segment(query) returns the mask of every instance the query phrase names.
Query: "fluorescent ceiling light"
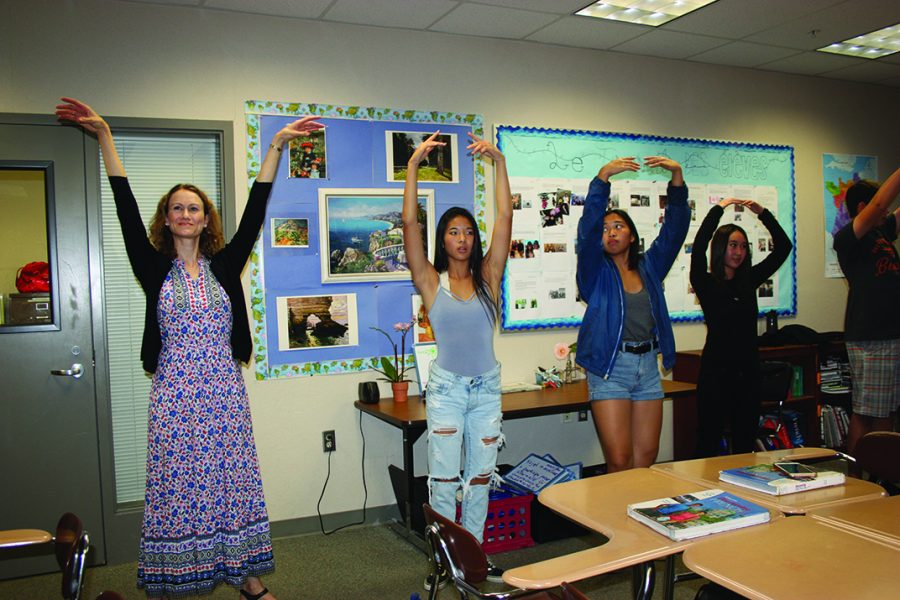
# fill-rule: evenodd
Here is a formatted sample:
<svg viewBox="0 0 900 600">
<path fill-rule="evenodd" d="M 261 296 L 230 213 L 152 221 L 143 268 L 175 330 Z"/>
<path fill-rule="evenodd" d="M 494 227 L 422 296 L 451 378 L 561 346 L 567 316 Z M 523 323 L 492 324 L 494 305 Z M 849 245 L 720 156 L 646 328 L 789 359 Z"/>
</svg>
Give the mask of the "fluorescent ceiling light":
<svg viewBox="0 0 900 600">
<path fill-rule="evenodd" d="M 819 51 L 871 59 L 880 58 L 900 51 L 900 22 L 898 24 L 884 28 L 874 32 L 859 36 L 818 49 Z"/>
<path fill-rule="evenodd" d="M 658 26 L 710 4 L 716 0 L 602 0 L 574 13 L 577 15 L 654 26 Z"/>
</svg>

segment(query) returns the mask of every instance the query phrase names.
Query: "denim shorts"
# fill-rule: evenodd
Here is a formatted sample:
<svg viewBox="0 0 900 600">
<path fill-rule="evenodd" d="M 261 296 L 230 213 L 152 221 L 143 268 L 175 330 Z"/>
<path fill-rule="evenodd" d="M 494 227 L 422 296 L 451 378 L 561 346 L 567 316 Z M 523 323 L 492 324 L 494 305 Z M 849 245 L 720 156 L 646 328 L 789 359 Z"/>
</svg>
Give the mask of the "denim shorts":
<svg viewBox="0 0 900 600">
<path fill-rule="evenodd" d="M 634 401 L 655 400 L 663 398 L 663 394 L 657 357 L 660 352 L 652 351 L 641 354 L 630 353 L 619 350 L 616 356 L 615 363 L 608 379 L 588 371 L 587 378 L 590 400 L 623 399 L 629 399 Z"/>
</svg>

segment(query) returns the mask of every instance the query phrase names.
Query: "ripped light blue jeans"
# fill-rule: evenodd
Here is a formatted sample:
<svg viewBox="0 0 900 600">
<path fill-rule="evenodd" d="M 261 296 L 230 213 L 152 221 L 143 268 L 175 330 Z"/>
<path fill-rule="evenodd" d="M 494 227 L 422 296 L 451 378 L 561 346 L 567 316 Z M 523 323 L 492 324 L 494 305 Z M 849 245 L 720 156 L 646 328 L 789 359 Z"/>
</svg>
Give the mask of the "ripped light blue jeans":
<svg viewBox="0 0 900 600">
<path fill-rule="evenodd" d="M 465 377 L 441 368 L 434 361 L 431 365 L 426 394 L 426 410 L 428 433 L 429 502 L 434 510 L 450 520 L 456 521 L 457 491 L 462 487 L 461 524 L 481 542 L 488 508 L 489 483 L 473 483 L 473 479 L 486 479 L 490 482 L 497 482 L 496 465 L 498 451 L 503 442 L 501 429 L 500 364 L 489 371 L 474 377 Z M 460 482 L 461 452 L 465 449 L 465 464 Z"/>
</svg>

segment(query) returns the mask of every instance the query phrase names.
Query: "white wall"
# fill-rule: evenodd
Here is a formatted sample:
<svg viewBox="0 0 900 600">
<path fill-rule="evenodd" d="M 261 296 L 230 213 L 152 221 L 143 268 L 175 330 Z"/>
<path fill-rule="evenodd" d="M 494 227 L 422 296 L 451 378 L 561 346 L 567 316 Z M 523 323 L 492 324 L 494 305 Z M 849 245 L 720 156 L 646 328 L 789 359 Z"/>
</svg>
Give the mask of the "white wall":
<svg viewBox="0 0 900 600">
<path fill-rule="evenodd" d="M 899 89 L 886 87 L 528 43 L 404 31 L 103 0 L 0 0 L 0 112 L 51 113 L 59 95 L 79 97 L 109 116 L 229 120 L 234 122 L 236 188 L 246 190 L 243 102 L 248 99 L 295 101 L 481 113 L 487 126 L 497 123 L 707 138 L 794 146 L 796 163 L 798 322 L 822 331 L 841 330 L 846 291 L 844 280 L 823 278 L 823 215 L 821 156 L 824 151 L 878 155 L 882 176 L 900 163 Z M 349 375 L 257 382 L 249 368 L 246 375 L 270 515 L 273 521 L 313 516 L 327 465 L 321 449 L 321 430 L 336 429 L 338 450 L 332 457 L 332 478 L 322 508 L 326 514 L 361 508 L 362 494 L 359 470 L 361 447 L 357 412 L 352 405 L 358 383 L 371 376 Z M 500 460 L 513 463 L 530 451 L 551 452 L 563 461 L 585 460 L 586 465 L 600 461 L 599 446 L 590 423 L 561 424 L 558 416 L 509 422 L 504 427 L 510 443 Z M 497 335 L 496 346 L 506 381 L 529 380 L 536 365 L 554 365 L 551 348 L 556 341 L 574 341 L 575 331 Z M 399 431 L 365 417 L 369 507 L 393 502 L 385 465 L 401 462 Z M 691 349 L 703 346 L 704 325 L 675 325 L 678 348 Z M 416 446 L 420 473 L 425 464 L 422 441 Z M 236 203 L 241 209 L 247 197 L 240 192 Z"/>
</svg>

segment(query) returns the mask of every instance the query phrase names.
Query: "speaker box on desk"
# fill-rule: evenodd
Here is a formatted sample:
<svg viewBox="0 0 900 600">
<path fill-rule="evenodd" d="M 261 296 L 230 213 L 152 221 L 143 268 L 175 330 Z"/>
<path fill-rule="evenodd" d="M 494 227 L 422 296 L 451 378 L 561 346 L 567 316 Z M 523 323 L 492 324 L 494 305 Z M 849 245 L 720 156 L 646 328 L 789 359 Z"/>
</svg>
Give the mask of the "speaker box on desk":
<svg viewBox="0 0 900 600">
<path fill-rule="evenodd" d="M 360 382 L 358 386 L 358 391 L 359 401 L 366 404 L 371 404 L 378 403 L 380 398 L 379 389 L 377 383 L 378 382 L 371 381 L 367 382 Z"/>
</svg>

